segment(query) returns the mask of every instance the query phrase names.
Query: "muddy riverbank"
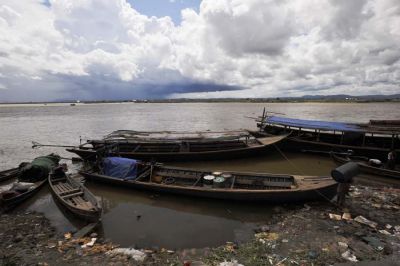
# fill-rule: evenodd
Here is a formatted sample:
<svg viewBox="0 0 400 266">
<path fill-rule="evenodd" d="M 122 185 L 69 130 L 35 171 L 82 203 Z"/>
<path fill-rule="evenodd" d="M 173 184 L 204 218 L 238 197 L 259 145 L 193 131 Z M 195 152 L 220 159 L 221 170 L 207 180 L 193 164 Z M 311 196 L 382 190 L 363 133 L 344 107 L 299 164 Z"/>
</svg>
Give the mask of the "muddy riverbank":
<svg viewBox="0 0 400 266">
<path fill-rule="evenodd" d="M 138 249 L 134 246 L 126 247 L 119 247 L 94 233 L 85 238 L 75 238 L 68 232 L 57 232 L 42 214 L 33 212 L 18 212 L 0 216 L 0 265 L 7 265 L 76 265 L 157 265 L 331 265 L 358 261 L 376 263 L 385 262 L 385 264 L 397 265 L 400 254 L 400 223 L 398 215 L 400 210 L 400 190 L 391 188 L 377 188 L 357 185 L 352 187 L 345 208 L 339 208 L 328 202 L 312 202 L 295 207 L 285 205 L 273 208 L 273 217 L 257 228 L 252 239 L 243 243 L 228 242 L 224 245 L 214 248 L 168 250 L 162 247 L 155 249 Z"/>
</svg>

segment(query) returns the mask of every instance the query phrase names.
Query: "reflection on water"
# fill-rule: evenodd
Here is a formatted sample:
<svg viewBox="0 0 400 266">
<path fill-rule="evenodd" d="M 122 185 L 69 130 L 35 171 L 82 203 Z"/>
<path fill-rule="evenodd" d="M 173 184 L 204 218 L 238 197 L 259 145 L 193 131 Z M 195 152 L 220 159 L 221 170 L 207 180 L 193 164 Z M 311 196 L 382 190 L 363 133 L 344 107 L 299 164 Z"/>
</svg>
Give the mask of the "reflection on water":
<svg viewBox="0 0 400 266">
<path fill-rule="evenodd" d="M 188 104 L 131 104 L 56 106 L 32 106 L 18 107 L 4 106 L 0 108 L 0 170 L 16 166 L 23 160 L 30 160 L 36 156 L 56 152 L 66 157 L 72 156 L 63 149 L 53 148 L 30 149 L 32 140 L 44 143 L 75 145 L 79 143 L 79 136 L 96 138 L 118 129 L 151 130 L 217 130 L 245 128 L 255 129 L 255 123 L 244 116 L 257 116 L 262 110 L 265 104 L 229 103 L 192 103 Z M 104 237 L 124 246 L 180 248 L 214 246 L 230 241 L 244 241 L 252 236 L 253 230 L 257 225 L 266 223 L 273 213 L 274 206 L 262 204 L 241 204 L 215 200 L 195 199 L 163 194 L 157 194 L 106 186 L 92 183 L 86 184 L 95 195 L 102 198 L 105 211 L 103 218 L 102 233 Z M 330 171 L 335 166 L 331 159 L 312 155 L 289 153 L 283 154 L 277 151 L 266 156 L 255 158 L 243 158 L 239 160 L 173 163 L 173 165 L 200 169 L 227 170 L 314 175 L 329 175 Z M 284 104 L 268 104 L 267 109 L 271 111 L 282 112 L 292 117 L 361 122 L 365 122 L 369 119 L 399 119 L 400 104 Z M 46 186 L 33 198 L 24 203 L 19 209 L 41 211 L 47 216 L 60 232 L 70 231 L 83 225 L 79 222 L 59 210 Z M 362 175 L 357 182 L 380 184 L 385 180 Z M 70 171 L 76 171 L 79 165 L 70 165 Z"/>
<path fill-rule="evenodd" d="M 270 209 L 260 204 L 241 204 L 229 202 L 176 196 L 167 194 L 157 194 L 122 188 L 113 188 L 103 185 L 88 183 L 88 187 L 96 194 L 103 197 L 105 213 L 103 223 L 104 235 L 124 245 L 130 245 L 135 244 L 142 247 L 160 246 L 173 248 L 194 247 L 201 247 L 220 244 L 226 241 L 245 241 L 251 236 L 257 224 L 266 222 L 271 214 Z"/>
</svg>

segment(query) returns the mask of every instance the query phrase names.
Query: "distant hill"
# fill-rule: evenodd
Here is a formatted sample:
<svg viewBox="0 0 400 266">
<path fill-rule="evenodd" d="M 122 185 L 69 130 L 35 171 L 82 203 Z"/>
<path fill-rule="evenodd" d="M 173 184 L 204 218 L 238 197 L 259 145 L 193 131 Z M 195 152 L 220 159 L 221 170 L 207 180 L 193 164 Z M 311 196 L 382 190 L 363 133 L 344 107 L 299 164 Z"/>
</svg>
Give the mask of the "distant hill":
<svg viewBox="0 0 400 266">
<path fill-rule="evenodd" d="M 356 96 L 343 94 L 340 94 L 336 95 L 306 95 L 299 98 L 310 100 L 319 100 L 317 99 L 324 100 L 328 100 L 326 99 L 333 100 L 351 100 L 349 99 L 358 100 L 370 100 L 368 101 L 375 100 L 383 100 L 400 99 L 400 94 L 384 95 L 368 95 Z"/>
<path fill-rule="evenodd" d="M 186 98 L 160 99 L 131 99 L 109 100 L 90 100 L 86 101 L 81 99 L 80 104 L 98 103 L 108 103 L 125 102 L 148 103 L 154 102 L 159 103 L 170 103 L 193 102 L 260 102 L 258 103 L 267 102 L 400 102 L 400 94 L 384 95 L 367 95 L 357 96 L 342 94 L 336 95 L 306 95 L 298 97 L 280 97 L 258 98 L 204 98 L 200 99 Z M 60 99 L 56 101 L 46 102 L 28 102 L 31 103 L 77 103 L 77 99 Z M 16 104 L 21 103 L 28 103 L 26 102 L 6 102 L 2 104 L 8 104 L 12 103 Z"/>
</svg>

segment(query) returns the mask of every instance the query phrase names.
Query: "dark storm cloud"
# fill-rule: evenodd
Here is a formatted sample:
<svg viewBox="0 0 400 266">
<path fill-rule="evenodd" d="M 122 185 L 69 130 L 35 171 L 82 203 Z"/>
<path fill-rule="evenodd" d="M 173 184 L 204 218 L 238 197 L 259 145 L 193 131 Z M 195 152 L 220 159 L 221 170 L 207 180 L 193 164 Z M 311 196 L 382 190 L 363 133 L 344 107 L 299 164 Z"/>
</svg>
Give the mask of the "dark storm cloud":
<svg viewBox="0 0 400 266">
<path fill-rule="evenodd" d="M 5 87 L 13 87 L 13 90 L 7 89 L 0 89 L 0 102 L 11 101 L 25 101 L 29 100 L 36 101 L 46 101 L 54 99 L 59 100 L 112 100 L 135 99 L 149 99 L 166 98 L 175 93 L 181 93 L 185 92 L 196 93 L 223 91 L 231 91 L 245 89 L 238 86 L 232 86 L 208 82 L 183 79 L 179 82 L 169 83 L 153 83 L 142 81 L 134 81 L 126 82 L 114 77 L 106 77 L 102 75 L 80 76 L 58 75 L 50 75 L 44 78 L 46 81 L 21 78 L 19 84 L 11 84 L 4 79 L 0 79 L 0 83 L 8 84 Z M 35 87 L 30 90 L 28 86 Z"/>
<path fill-rule="evenodd" d="M 172 94 L 185 92 L 196 93 L 222 91 L 231 91 L 243 89 L 243 88 L 236 86 L 231 86 L 210 82 L 206 82 L 183 79 L 179 82 L 169 83 L 158 83 L 143 81 L 137 81 L 125 82 L 115 78 L 101 76 L 79 77 L 63 76 L 63 83 L 70 84 L 72 85 L 67 89 L 72 91 L 78 95 L 83 95 L 81 96 L 88 100 L 107 99 L 119 100 L 117 99 L 150 98 L 165 98 Z"/>
</svg>

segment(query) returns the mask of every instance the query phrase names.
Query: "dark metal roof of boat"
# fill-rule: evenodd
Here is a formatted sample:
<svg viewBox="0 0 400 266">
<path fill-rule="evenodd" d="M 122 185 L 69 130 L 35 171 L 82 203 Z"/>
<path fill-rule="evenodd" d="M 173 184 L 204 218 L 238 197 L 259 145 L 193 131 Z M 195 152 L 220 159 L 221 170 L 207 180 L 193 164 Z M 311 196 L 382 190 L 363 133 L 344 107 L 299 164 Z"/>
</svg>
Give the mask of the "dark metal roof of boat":
<svg viewBox="0 0 400 266">
<path fill-rule="evenodd" d="M 271 124 L 277 124 L 277 125 L 293 127 L 308 129 L 316 129 L 328 131 L 340 131 L 349 132 L 370 133 L 393 134 L 399 134 L 400 132 L 399 128 L 389 127 L 380 127 L 374 126 L 370 124 L 356 124 L 350 123 L 336 122 L 313 120 L 309 120 L 289 118 L 283 117 L 274 116 L 270 116 L 266 118 L 265 122 Z"/>
</svg>

